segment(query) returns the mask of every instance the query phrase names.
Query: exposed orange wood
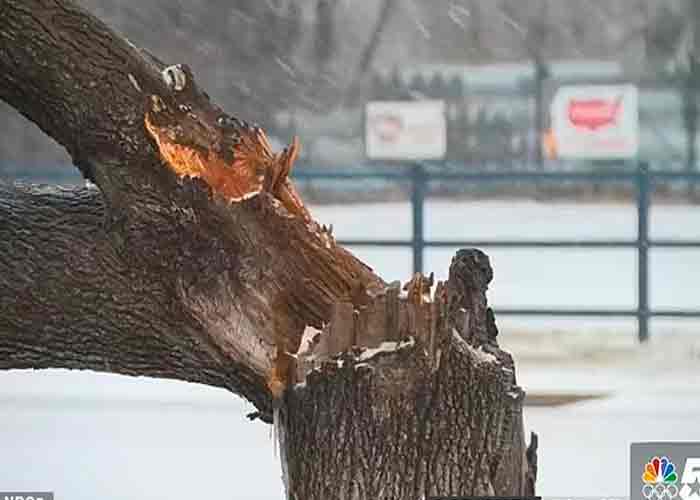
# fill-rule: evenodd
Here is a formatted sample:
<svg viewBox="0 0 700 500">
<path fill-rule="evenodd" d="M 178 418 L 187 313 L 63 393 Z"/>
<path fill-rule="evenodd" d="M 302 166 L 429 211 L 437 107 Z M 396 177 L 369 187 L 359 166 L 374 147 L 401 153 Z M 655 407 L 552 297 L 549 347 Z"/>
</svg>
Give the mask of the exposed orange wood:
<svg viewBox="0 0 700 500">
<path fill-rule="evenodd" d="M 291 214 L 310 220 L 311 216 L 293 185 L 288 177 L 299 152 L 299 141 L 295 136 L 290 147 L 275 155 L 265 134 L 260 128 L 242 128 L 236 131 L 236 140 L 232 146 L 233 160 L 228 162 L 222 153 L 213 148 L 209 149 L 178 143 L 171 128 L 177 125 L 161 126 L 156 125 L 149 112 L 145 114 L 145 128 L 155 141 L 166 164 L 182 177 L 186 176 L 202 178 L 215 192 L 233 202 L 241 201 L 257 195 L 265 189 L 278 199 Z"/>
</svg>

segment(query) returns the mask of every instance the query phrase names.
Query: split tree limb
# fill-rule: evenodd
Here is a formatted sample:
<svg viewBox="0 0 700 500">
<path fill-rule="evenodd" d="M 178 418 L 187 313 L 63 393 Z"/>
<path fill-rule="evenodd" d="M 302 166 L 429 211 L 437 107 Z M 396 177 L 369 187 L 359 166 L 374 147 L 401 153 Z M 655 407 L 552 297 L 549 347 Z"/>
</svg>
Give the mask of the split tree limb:
<svg viewBox="0 0 700 500">
<path fill-rule="evenodd" d="M 270 374 L 278 346 L 295 353 L 306 325 L 323 326 L 336 299 L 349 293 L 358 282 L 371 289 L 383 287 L 381 279 L 344 249 L 310 217 L 287 177 L 298 145 L 278 155 L 270 152 L 263 132 L 222 112 L 196 84 L 186 65 L 166 69 L 68 0 L 0 0 L 0 96 L 67 148 L 79 169 L 100 188 L 101 197 L 78 192 L 62 194 L 63 202 L 43 197 L 44 206 L 37 206 L 25 192 L 8 193 L 9 201 L 37 214 L 14 221 L 11 216 L 20 209 L 6 204 L 0 226 L 12 245 L 22 245 L 13 236 L 48 231 L 42 243 L 60 245 L 60 226 L 41 226 L 42 209 L 63 217 L 61 203 L 83 206 L 94 226 L 92 234 L 82 233 L 80 239 L 94 238 L 89 247 L 102 249 L 85 266 L 85 288 L 104 286 L 92 267 L 133 270 L 149 283 L 148 289 L 134 290 L 129 302 L 156 289 L 159 296 L 139 318 L 176 312 L 166 331 L 178 343 L 206 346 L 213 363 L 230 366 L 226 385 L 267 411 L 269 395 L 264 379 Z M 30 257 L 3 263 L 0 292 L 7 302 L 2 312 L 29 319 L 1 333 L 6 339 L 25 337 L 41 331 L 57 304 L 16 295 L 18 277 L 31 271 Z M 62 282 L 69 286 L 76 269 L 40 270 L 29 277 L 39 296 L 50 295 L 46 288 Z M 79 354 L 94 355 L 79 337 L 65 331 L 62 343 Z M 67 308 L 62 326 L 83 321 L 84 310 Z M 115 325 L 133 322 L 136 312 L 123 307 L 113 319 Z M 91 367 L 108 366 L 114 361 L 99 352 Z M 165 330 L 146 330 L 155 342 L 164 342 Z M 36 361 L 41 367 L 65 365 L 60 359 Z M 69 257 L 70 244 L 46 257 Z M 89 302 L 90 296 L 76 291 L 75 302 Z M 274 180 L 267 191 L 261 189 L 266 176 Z M 178 168 L 188 163 L 190 171 Z"/>
<path fill-rule="evenodd" d="M 259 411 L 250 417 L 276 420 L 288 497 L 298 500 L 400 498 L 419 498 L 423 495 L 533 495 L 537 468 L 535 438 L 526 452 L 522 419 L 523 391 L 516 384 L 513 359 L 497 345 L 495 323 L 485 295 L 493 274 L 487 257 L 477 250 L 461 250 L 453 261 L 448 282 L 433 287 L 433 277 L 414 276 L 403 297 L 399 284 L 386 285 L 372 270 L 336 244 L 330 231 L 315 222 L 288 179 L 298 148 L 296 141 L 284 152 L 273 153 L 263 132 L 222 112 L 197 86 L 187 66 L 162 67 L 68 0 L 0 0 L 0 95 L 65 147 L 81 170 L 100 190 L 46 191 L 0 186 L 0 368 L 76 368 L 179 379 L 224 387 L 252 401 Z M 302 347 L 304 331 L 317 333 Z"/>
</svg>

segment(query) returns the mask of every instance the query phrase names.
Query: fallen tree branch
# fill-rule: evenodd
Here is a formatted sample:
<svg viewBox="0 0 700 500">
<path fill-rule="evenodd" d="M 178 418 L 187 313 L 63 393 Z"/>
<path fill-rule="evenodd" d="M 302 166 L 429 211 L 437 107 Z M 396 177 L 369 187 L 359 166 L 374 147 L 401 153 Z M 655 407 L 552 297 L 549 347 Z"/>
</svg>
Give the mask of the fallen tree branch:
<svg viewBox="0 0 700 500">
<path fill-rule="evenodd" d="M 0 0 L 0 95 L 67 148 L 80 170 L 100 188 L 66 191 L 0 186 L 0 368 L 71 368 L 179 379 L 223 387 L 250 400 L 258 408 L 249 418 L 275 421 L 288 498 L 310 500 L 334 498 L 419 498 L 426 495 L 533 495 L 537 469 L 535 438 L 526 452 L 522 418 L 523 391 L 516 384 L 513 359 L 498 346 L 496 325 L 485 294 L 493 275 L 487 256 L 476 250 L 462 250 L 454 258 L 446 284 L 416 274 L 403 291 L 398 283 L 387 285 L 369 268 L 336 243 L 330 231 L 314 221 L 288 177 L 299 147 L 297 140 L 279 154 L 272 151 L 263 131 L 228 115 L 209 100 L 186 65 L 162 66 L 67 0 Z"/>
<path fill-rule="evenodd" d="M 82 172 L 99 186 L 101 197 L 81 198 L 87 209 L 102 214 L 92 218 L 94 235 L 116 257 L 107 264 L 137 269 L 160 294 L 165 311 L 177 311 L 188 320 L 172 325 L 167 335 L 214 348 L 221 363 L 247 367 L 250 372 L 241 374 L 251 385 L 243 394 L 257 404 L 270 395 L 264 380 L 269 376 L 278 349 L 296 351 L 306 325 L 320 326 L 327 320 L 332 304 L 360 283 L 367 288 L 382 288 L 383 282 L 369 268 L 336 244 L 332 236 L 312 220 L 287 177 L 298 148 L 297 142 L 281 154 L 273 154 L 262 131 L 223 112 L 197 86 L 187 66 L 162 67 L 68 0 L 0 0 L 3 22 L 0 28 L 0 96 L 65 146 Z M 27 312 L 36 322 L 17 324 L 9 334 L 22 336 L 43 327 L 49 305 L 40 301 L 13 306 Z M 13 201 L 27 211 L 37 207 L 23 193 L 15 193 Z M 30 233 L 46 230 L 34 225 L 30 213 L 24 229 Z M 3 280 L 2 295 L 15 294 L 14 283 Z M 75 204 L 81 193 L 63 193 L 63 199 Z M 20 272 L 21 260 L 4 263 Z M 67 318 L 64 325 L 81 321 L 79 316 Z M 45 283 L 49 276 L 33 276 L 37 283 Z M 76 350 L 80 350 L 80 337 L 75 337 Z"/>
</svg>

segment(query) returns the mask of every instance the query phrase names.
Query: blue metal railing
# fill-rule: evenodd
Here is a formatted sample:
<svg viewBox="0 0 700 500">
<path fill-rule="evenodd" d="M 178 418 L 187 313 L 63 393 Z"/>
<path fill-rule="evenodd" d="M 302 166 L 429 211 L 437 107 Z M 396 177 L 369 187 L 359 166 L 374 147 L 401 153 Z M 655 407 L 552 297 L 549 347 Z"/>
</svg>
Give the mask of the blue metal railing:
<svg viewBox="0 0 700 500">
<path fill-rule="evenodd" d="M 638 322 L 638 339 L 643 342 L 649 338 L 649 319 L 653 317 L 676 318 L 700 318 L 700 310 L 651 310 L 649 303 L 649 248 L 700 248 L 700 240 L 681 240 L 651 239 L 649 232 L 649 214 L 653 184 L 659 181 L 681 181 L 700 185 L 700 174 L 662 171 L 650 171 L 646 164 L 641 163 L 636 170 L 615 172 L 507 172 L 487 173 L 475 171 L 452 171 L 428 170 L 424 164 L 378 168 L 370 171 L 300 168 L 294 173 L 294 177 L 301 180 L 328 179 L 380 179 L 410 182 L 413 219 L 412 238 L 408 240 L 365 240 L 355 239 L 339 240 L 341 244 L 349 246 L 398 247 L 413 248 L 413 272 L 422 272 L 424 250 L 428 247 L 562 248 L 634 248 L 637 252 L 637 271 L 638 297 L 636 309 L 589 309 L 515 308 L 497 309 L 496 314 L 507 315 L 572 317 L 635 317 Z M 567 181 L 577 183 L 631 183 L 636 186 L 637 234 L 636 239 L 589 240 L 426 240 L 424 230 L 424 213 L 425 197 L 429 183 L 437 180 L 450 180 L 468 183 L 503 182 L 524 182 L 537 183 L 545 181 L 559 183 Z"/>
<path fill-rule="evenodd" d="M 340 239 L 340 243 L 347 246 L 359 246 L 411 248 L 413 255 L 413 270 L 422 273 L 424 266 L 424 250 L 430 247 L 465 247 L 582 249 L 619 248 L 636 249 L 638 296 L 636 309 L 534 308 L 498 308 L 495 313 L 504 315 L 570 317 L 625 317 L 637 319 L 639 341 L 646 341 L 649 336 L 649 319 L 653 317 L 662 318 L 700 318 L 700 310 L 671 310 L 649 309 L 649 249 L 654 248 L 683 248 L 700 249 L 700 240 L 651 239 L 649 232 L 649 215 L 653 185 L 659 182 L 679 182 L 700 185 L 700 173 L 687 173 L 672 171 L 649 171 L 647 164 L 641 163 L 637 169 L 621 171 L 571 172 L 548 172 L 448 170 L 442 164 L 418 163 L 410 165 L 373 166 L 369 168 L 344 168 L 340 169 L 300 167 L 292 173 L 295 178 L 301 180 L 348 180 L 371 179 L 410 183 L 413 219 L 412 238 L 402 240 Z M 467 184 L 500 183 L 538 183 L 545 182 L 559 184 L 566 182 L 581 184 L 623 183 L 635 186 L 638 223 L 636 239 L 588 240 L 584 239 L 562 240 L 532 240 L 528 239 L 496 240 L 438 240 L 425 238 L 424 211 L 426 194 L 430 183 L 438 181 L 457 181 Z M 57 172 L 71 172 L 70 168 L 43 173 L 45 178 L 54 178 Z M 61 180 L 81 182 L 77 176 Z M 33 174 L 27 179 L 34 180 L 37 174 Z"/>
</svg>

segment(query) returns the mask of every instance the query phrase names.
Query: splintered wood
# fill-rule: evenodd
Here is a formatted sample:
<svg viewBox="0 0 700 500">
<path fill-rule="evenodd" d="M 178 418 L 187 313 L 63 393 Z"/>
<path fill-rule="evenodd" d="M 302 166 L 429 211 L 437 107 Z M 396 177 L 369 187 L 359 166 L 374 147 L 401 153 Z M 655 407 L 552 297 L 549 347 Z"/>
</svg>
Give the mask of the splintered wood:
<svg viewBox="0 0 700 500">
<path fill-rule="evenodd" d="M 300 149 L 298 138 L 294 138 L 291 145 L 278 154 L 273 153 L 269 141 L 262 128 L 250 126 L 245 122 L 220 115 L 213 123 L 210 116 L 197 114 L 187 105 L 174 106 L 166 104 L 159 96 L 153 95 L 150 101 L 150 110 L 146 112 L 144 122 L 146 130 L 155 141 L 165 164 L 180 177 L 201 177 L 215 192 L 231 202 L 240 202 L 266 192 L 274 196 L 289 213 L 308 221 L 311 217 L 302 200 L 289 178 L 290 173 Z"/>
<path fill-rule="evenodd" d="M 382 290 L 371 294 L 363 290 L 355 290 L 351 297 L 334 304 L 330 321 L 322 330 L 309 330 L 308 338 L 296 356 L 296 374 L 292 384 L 304 381 L 308 373 L 344 353 L 355 353 L 362 357 L 362 353 L 382 348 L 385 352 L 387 345 L 401 345 L 402 341 L 412 339 L 423 345 L 429 355 L 434 358 L 436 347 L 435 337 L 443 326 L 447 316 L 447 288 L 444 282 L 437 282 L 434 295 L 431 291 L 434 281 L 434 275 L 427 276 L 417 273 L 404 285 L 402 294 L 401 282 L 395 281 Z"/>
<path fill-rule="evenodd" d="M 331 229 L 314 221 L 289 178 L 300 147 L 296 137 L 290 146 L 277 154 L 273 153 L 269 141 L 262 130 L 213 108 L 195 92 L 188 70 L 183 68 L 184 86 L 172 95 L 151 95 L 147 101 L 144 121 L 145 129 L 153 139 L 165 165 L 179 177 L 194 177 L 202 179 L 215 194 L 232 203 L 238 203 L 265 193 L 264 202 L 255 206 L 274 207 L 273 211 L 260 211 L 266 214 L 274 213 L 278 217 L 266 217 L 263 226 L 294 247 L 293 263 L 303 256 L 285 285 L 277 288 L 277 298 L 283 307 L 305 317 L 298 324 L 329 326 L 322 336 L 322 348 L 315 351 L 334 353 L 346 351 L 356 345 L 374 345 L 386 336 L 383 332 L 386 314 L 379 304 L 371 304 L 367 288 L 374 290 L 384 286 L 383 281 L 368 268 L 336 244 Z M 272 399 L 278 400 L 295 379 L 297 350 L 301 339 L 297 323 L 291 329 L 289 323 L 273 329 L 274 338 L 260 342 L 268 352 L 269 369 L 264 373 Z"/>
</svg>

